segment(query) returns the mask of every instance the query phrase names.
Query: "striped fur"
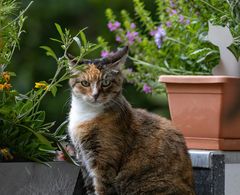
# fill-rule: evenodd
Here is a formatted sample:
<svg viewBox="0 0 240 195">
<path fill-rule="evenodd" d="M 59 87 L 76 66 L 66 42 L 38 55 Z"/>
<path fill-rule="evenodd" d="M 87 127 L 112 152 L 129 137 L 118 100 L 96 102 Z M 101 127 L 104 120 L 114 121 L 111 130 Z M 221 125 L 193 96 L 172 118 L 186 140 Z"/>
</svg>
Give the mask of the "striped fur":
<svg viewBox="0 0 240 195">
<path fill-rule="evenodd" d="M 102 195 L 153 195 L 157 194 L 162 195 L 193 195 L 194 191 L 191 162 L 188 155 L 183 136 L 172 126 L 171 122 L 164 118 L 147 112 L 141 109 L 134 109 L 121 94 L 123 77 L 119 68 L 115 66 L 108 67 L 100 69 L 92 63 L 85 71 L 78 73 L 77 77 L 70 79 L 70 86 L 72 86 L 72 103 L 69 118 L 69 133 L 77 151 L 85 181 L 85 185 L 89 194 Z M 101 81 L 106 78 L 111 80 L 111 84 L 107 87 L 103 87 Z M 90 84 L 89 88 L 82 86 L 81 81 L 86 79 Z M 98 92 L 97 100 L 93 101 L 92 95 L 94 90 Z"/>
</svg>

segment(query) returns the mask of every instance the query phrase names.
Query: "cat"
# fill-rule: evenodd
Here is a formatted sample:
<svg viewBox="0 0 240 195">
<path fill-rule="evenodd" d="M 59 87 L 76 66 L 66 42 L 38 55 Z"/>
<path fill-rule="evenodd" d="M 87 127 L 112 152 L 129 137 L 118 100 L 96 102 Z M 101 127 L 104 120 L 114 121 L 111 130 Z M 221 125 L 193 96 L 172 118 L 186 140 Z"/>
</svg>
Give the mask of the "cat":
<svg viewBox="0 0 240 195">
<path fill-rule="evenodd" d="M 191 162 L 188 153 L 182 134 L 172 126 L 170 121 L 164 118 L 141 109 L 136 109 L 131 106 L 122 94 L 123 75 L 121 70 L 121 66 L 124 62 L 128 53 L 128 45 L 105 58 L 93 60 L 86 60 L 79 63 L 78 66 L 85 67 L 81 70 L 74 68 L 74 60 L 71 61 L 71 70 L 74 76 L 69 81 L 72 92 L 71 106 L 69 116 L 69 124 L 68 131 L 73 144 L 77 152 L 88 195 L 152 195 L 194 195 L 194 188 Z"/>
</svg>

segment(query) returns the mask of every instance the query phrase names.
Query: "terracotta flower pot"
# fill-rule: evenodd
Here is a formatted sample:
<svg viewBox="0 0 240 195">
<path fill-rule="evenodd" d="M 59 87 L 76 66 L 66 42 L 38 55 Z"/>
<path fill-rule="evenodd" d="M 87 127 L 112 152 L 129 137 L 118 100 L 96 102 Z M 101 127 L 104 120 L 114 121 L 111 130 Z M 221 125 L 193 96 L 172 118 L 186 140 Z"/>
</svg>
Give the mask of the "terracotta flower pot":
<svg viewBox="0 0 240 195">
<path fill-rule="evenodd" d="M 236 77 L 218 76 L 160 76 L 160 82 L 165 83 L 167 90 L 171 117 L 175 126 L 181 130 L 185 137 L 188 147 L 194 149 L 209 149 L 232 150 L 240 150 L 240 78 Z"/>
</svg>

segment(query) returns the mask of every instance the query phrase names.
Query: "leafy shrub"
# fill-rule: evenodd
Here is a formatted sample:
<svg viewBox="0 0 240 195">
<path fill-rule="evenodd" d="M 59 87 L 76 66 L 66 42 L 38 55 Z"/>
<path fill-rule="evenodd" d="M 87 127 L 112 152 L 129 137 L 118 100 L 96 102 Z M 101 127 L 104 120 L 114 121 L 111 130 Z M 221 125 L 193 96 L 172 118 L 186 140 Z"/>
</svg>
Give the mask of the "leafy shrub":
<svg viewBox="0 0 240 195">
<path fill-rule="evenodd" d="M 109 20 L 108 25 L 109 30 L 115 34 L 116 41 L 122 45 L 130 45 L 130 57 L 133 61 L 135 65 L 126 68 L 125 72 L 129 81 L 135 84 L 146 93 L 161 93 L 163 89 L 161 85 L 158 81 L 158 76 L 162 74 L 183 75 L 206 75 L 210 74 L 213 67 L 219 63 L 219 52 L 216 47 L 211 44 L 207 39 L 208 23 L 210 21 L 215 24 L 218 24 L 229 27 L 235 38 L 235 43 L 229 48 L 238 59 L 240 55 L 240 19 L 240 3 L 236 0 L 227 1 L 223 0 L 213 0 L 209 1 L 201 0 L 178 0 L 155 0 L 156 10 L 151 12 L 146 9 L 144 3 L 140 0 L 133 0 L 135 14 L 135 18 L 131 17 L 127 11 L 121 10 L 121 22 L 116 16 L 110 8 L 106 10 L 107 19 Z M 107 55 L 110 48 L 103 38 L 99 36 L 98 40 L 103 49 L 102 54 L 103 56 Z"/>
<path fill-rule="evenodd" d="M 53 77 L 47 81 L 42 81 L 36 82 L 32 89 L 27 94 L 21 94 L 11 86 L 11 77 L 16 75 L 15 73 L 6 71 L 7 67 L 11 62 L 12 57 L 16 47 L 19 47 L 20 36 L 22 33 L 23 24 L 26 18 L 24 14 L 31 4 L 24 10 L 20 12 L 17 16 L 13 17 L 18 9 L 18 3 L 13 0 L 0 0 L 0 53 L 0 137 L 0 156 L 4 153 L 7 160 L 26 160 L 42 162 L 50 161 L 54 159 L 57 150 L 62 150 L 66 157 L 73 162 L 72 158 L 68 155 L 63 146 L 62 141 L 66 140 L 65 126 L 68 121 L 64 121 L 56 130 L 53 130 L 54 122 L 46 123 L 45 120 L 45 111 L 39 110 L 39 106 L 44 97 L 50 92 L 54 96 L 56 95 L 58 87 L 62 87 L 60 83 L 68 79 L 72 76 L 69 67 L 69 60 L 67 56 L 67 52 L 74 42 L 78 44 L 79 54 L 76 58 L 76 60 L 81 60 L 84 56 L 98 47 L 94 44 L 88 42 L 82 29 L 73 37 L 68 29 L 62 29 L 60 25 L 56 24 L 55 25 L 60 37 L 59 39 L 52 38 L 51 40 L 57 42 L 63 50 L 63 55 L 58 57 L 50 47 L 46 46 L 40 47 L 45 50 L 47 55 L 52 57 L 56 62 L 57 65 L 55 73 Z M 9 151 L 13 154 L 6 154 L 6 151 Z"/>
</svg>

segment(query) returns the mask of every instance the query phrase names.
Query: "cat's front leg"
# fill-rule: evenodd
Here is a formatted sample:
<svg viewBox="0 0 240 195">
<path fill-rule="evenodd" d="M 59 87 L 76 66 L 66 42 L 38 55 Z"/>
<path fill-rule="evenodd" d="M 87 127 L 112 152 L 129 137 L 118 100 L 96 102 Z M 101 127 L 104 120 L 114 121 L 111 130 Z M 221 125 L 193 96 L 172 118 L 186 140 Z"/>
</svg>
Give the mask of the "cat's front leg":
<svg viewBox="0 0 240 195">
<path fill-rule="evenodd" d="M 103 181 L 96 178 L 92 181 L 94 181 L 94 187 L 96 195 L 115 195 L 117 194 L 115 189 L 113 185 L 111 184 L 109 184 L 102 182 Z"/>
<path fill-rule="evenodd" d="M 107 188 L 106 187 L 99 178 L 94 178 L 93 180 L 95 192 L 96 195 L 106 195 L 107 193 Z"/>
<path fill-rule="evenodd" d="M 93 178 L 93 184 L 95 191 L 96 195 L 115 195 L 117 194 L 114 186 L 114 183 L 116 175 L 116 171 L 110 168 L 106 169 L 104 169 L 98 170 L 96 171 L 97 175 Z"/>
<path fill-rule="evenodd" d="M 81 170 L 84 182 L 84 186 L 87 192 L 87 195 L 95 195 L 95 192 L 93 184 L 93 180 L 89 175 L 85 167 L 81 165 L 80 167 L 80 171 Z"/>
</svg>

